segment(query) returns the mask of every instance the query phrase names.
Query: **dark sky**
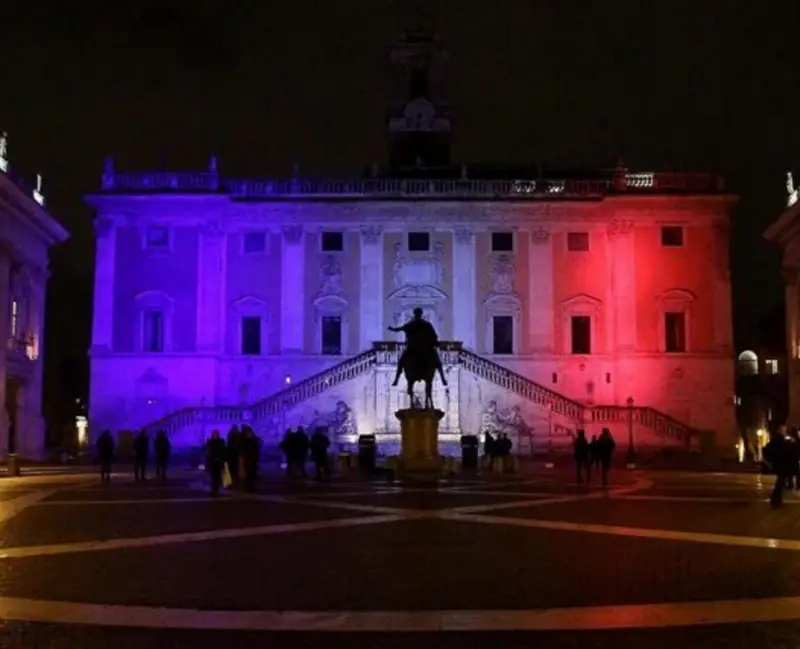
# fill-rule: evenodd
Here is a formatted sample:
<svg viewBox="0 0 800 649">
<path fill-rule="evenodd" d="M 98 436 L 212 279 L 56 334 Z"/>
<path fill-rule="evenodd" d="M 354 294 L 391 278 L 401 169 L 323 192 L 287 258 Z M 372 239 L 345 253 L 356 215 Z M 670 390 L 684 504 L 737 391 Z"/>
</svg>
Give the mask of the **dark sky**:
<svg viewBox="0 0 800 649">
<path fill-rule="evenodd" d="M 232 175 L 288 174 L 294 161 L 307 173 L 358 174 L 369 162 L 385 160 L 384 114 L 391 83 L 386 48 L 399 30 L 418 24 L 414 3 L 384 0 L 286 0 L 248 0 L 169 2 L 83 0 L 69 3 L 6 2 L 0 12 L 0 126 L 9 132 L 12 163 L 23 174 L 43 173 L 50 209 L 75 235 L 55 257 L 52 306 L 63 338 L 59 353 L 83 354 L 88 345 L 88 317 L 63 318 L 69 303 L 73 314 L 89 305 L 93 248 L 90 212 L 82 205 L 82 195 L 98 186 L 103 157 L 113 153 L 119 169 L 154 170 L 161 155 L 170 169 L 203 169 L 210 153 L 219 153 L 221 172 Z M 447 93 L 456 115 L 454 159 L 493 162 L 610 163 L 620 154 L 632 169 L 720 170 L 742 199 L 734 215 L 733 244 L 737 337 L 744 339 L 755 321 L 782 298 L 776 252 L 761 240 L 761 231 L 783 208 L 785 169 L 800 171 L 800 91 L 796 49 L 800 4 L 792 0 L 746 1 L 446 0 L 429 2 L 429 15 L 451 52 Z"/>
</svg>

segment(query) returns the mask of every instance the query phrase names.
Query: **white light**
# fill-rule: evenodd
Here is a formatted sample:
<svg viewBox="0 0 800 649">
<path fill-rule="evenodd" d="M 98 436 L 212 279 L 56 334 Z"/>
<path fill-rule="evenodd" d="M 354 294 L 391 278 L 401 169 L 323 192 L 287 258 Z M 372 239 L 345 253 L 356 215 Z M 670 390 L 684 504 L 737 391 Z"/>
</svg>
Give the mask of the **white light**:
<svg viewBox="0 0 800 649">
<path fill-rule="evenodd" d="M 44 206 L 45 199 L 42 193 L 42 178 L 41 174 L 36 174 L 36 186 L 33 192 L 33 198 L 40 206 Z"/>
<path fill-rule="evenodd" d="M 286 385 L 291 384 L 292 380 L 291 376 L 290 375 L 286 375 L 285 380 Z"/>
<path fill-rule="evenodd" d="M 756 431 L 757 438 L 758 436 L 759 438 L 764 436 L 765 431 L 761 429 L 760 429 Z"/>
<path fill-rule="evenodd" d="M 644 173 L 632 173 L 626 175 L 626 186 L 634 188 L 652 188 L 654 185 L 654 173 L 650 172 Z"/>
<path fill-rule="evenodd" d="M 793 175 L 790 170 L 786 175 L 787 204 L 787 207 L 792 207 L 798 200 L 798 191 L 795 187 L 793 179 Z"/>
<path fill-rule="evenodd" d="M 88 442 L 88 422 L 86 416 L 76 415 L 76 421 L 77 439 L 79 446 L 85 446 Z"/>
<path fill-rule="evenodd" d="M 8 136 L 6 132 L 0 132 L 0 171 L 7 172 L 9 167 L 8 160 Z"/>
</svg>

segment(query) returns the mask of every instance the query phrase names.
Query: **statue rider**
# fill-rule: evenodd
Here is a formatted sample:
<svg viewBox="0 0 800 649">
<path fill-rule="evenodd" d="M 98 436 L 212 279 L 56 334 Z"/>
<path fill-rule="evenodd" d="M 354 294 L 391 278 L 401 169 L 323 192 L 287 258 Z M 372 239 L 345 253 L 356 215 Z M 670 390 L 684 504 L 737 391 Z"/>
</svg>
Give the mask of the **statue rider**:
<svg viewBox="0 0 800 649">
<path fill-rule="evenodd" d="M 413 310 L 412 319 L 400 327 L 388 327 L 391 332 L 403 332 L 406 337 L 406 347 L 399 360 L 396 375 L 392 385 L 397 386 L 404 369 L 407 358 L 412 357 L 424 357 L 428 355 L 434 359 L 436 372 L 437 370 L 445 387 L 447 383 L 438 351 L 439 342 L 438 335 L 432 324 L 423 318 L 423 310 L 418 307 Z"/>
</svg>

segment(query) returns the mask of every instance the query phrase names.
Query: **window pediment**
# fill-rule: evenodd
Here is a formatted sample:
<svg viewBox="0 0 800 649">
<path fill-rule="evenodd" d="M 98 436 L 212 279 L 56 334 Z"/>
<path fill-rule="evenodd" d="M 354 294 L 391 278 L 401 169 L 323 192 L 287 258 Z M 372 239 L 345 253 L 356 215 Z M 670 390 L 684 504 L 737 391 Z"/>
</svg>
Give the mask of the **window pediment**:
<svg viewBox="0 0 800 649">
<path fill-rule="evenodd" d="M 174 301 L 168 294 L 162 291 L 145 291 L 138 293 L 135 297 L 135 301 L 140 310 L 151 309 L 166 310 L 171 309 Z"/>
<path fill-rule="evenodd" d="M 238 315 L 242 316 L 251 315 L 255 316 L 266 317 L 267 307 L 267 302 L 260 298 L 251 294 L 241 296 L 233 302 L 234 309 Z"/>
<path fill-rule="evenodd" d="M 447 300 L 448 296 L 440 289 L 431 285 L 406 285 L 392 292 L 388 297 L 390 300 L 413 301 L 440 301 Z"/>
<path fill-rule="evenodd" d="M 513 292 L 508 294 L 497 294 L 491 295 L 485 299 L 484 304 L 487 310 L 492 313 L 498 313 L 502 312 L 507 313 L 516 312 L 522 308 L 522 302 L 518 295 Z"/>
<path fill-rule="evenodd" d="M 670 309 L 683 310 L 687 309 L 696 298 L 695 294 L 690 291 L 683 289 L 670 289 L 663 292 L 657 297 L 657 301 L 663 309 Z"/>
<path fill-rule="evenodd" d="M 344 297 L 337 295 L 328 295 L 317 298 L 313 303 L 315 310 L 319 313 L 337 315 L 346 312 L 349 304 Z"/>
<path fill-rule="evenodd" d="M 597 313 L 604 304 L 601 300 L 585 293 L 581 293 L 566 299 L 561 302 L 561 307 L 563 312 L 570 315 L 593 314 Z"/>
</svg>

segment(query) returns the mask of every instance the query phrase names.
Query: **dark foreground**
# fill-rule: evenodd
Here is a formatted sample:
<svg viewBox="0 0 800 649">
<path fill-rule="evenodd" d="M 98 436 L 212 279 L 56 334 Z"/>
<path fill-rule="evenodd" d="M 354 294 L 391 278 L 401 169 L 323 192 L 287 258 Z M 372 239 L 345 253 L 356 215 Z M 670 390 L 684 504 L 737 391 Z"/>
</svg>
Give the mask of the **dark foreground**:
<svg viewBox="0 0 800 649">
<path fill-rule="evenodd" d="M 755 475 L 617 472 L 609 490 L 574 485 L 564 473 L 426 483 L 335 481 L 331 485 L 291 484 L 272 476 L 257 495 L 232 494 L 213 500 L 205 494 L 202 474 L 182 473 L 165 486 L 135 484 L 123 474 L 104 489 L 92 475 L 69 473 L 0 480 L 0 647 L 112 648 L 365 647 L 615 647 L 795 647 L 800 641 L 800 499 L 789 494 L 785 508 L 773 512 L 766 503 L 772 479 Z"/>
</svg>

